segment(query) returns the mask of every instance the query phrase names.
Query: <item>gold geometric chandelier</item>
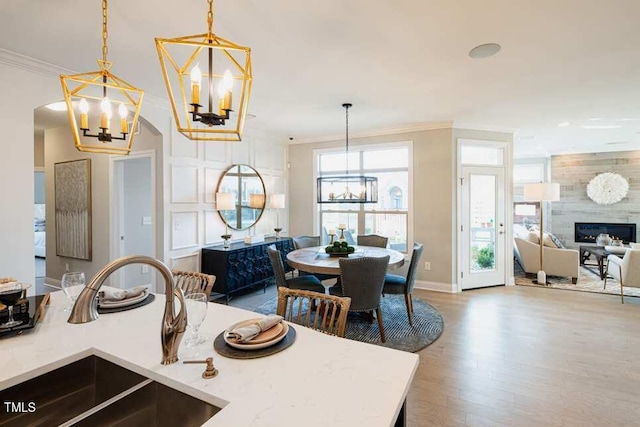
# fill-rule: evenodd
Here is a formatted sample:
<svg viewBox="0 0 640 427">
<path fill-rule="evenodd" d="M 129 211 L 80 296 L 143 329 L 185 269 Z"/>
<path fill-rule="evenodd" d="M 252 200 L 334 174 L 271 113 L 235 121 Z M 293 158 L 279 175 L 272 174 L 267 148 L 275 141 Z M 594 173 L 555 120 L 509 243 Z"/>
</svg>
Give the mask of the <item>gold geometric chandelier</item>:
<svg viewBox="0 0 640 427">
<path fill-rule="evenodd" d="M 102 34 L 102 60 L 97 61 L 100 69 L 96 71 L 72 75 L 64 75 L 60 77 L 75 145 L 79 151 L 88 152 L 127 155 L 131 152 L 136 127 L 138 122 L 144 92 L 111 73 L 112 63 L 107 60 L 108 49 L 107 44 L 108 33 L 107 22 L 107 0 L 102 0 L 103 29 Z M 90 123 L 89 113 L 92 107 L 100 109 L 100 117 L 97 123 Z M 119 120 L 112 128 L 113 106 L 117 108 Z M 133 110 L 133 121 L 129 122 L 127 118 L 130 114 Z"/>
<path fill-rule="evenodd" d="M 156 45 L 167 90 L 178 131 L 192 140 L 221 141 L 241 141 L 246 117 L 252 82 L 251 49 L 237 44 L 217 36 L 213 32 L 213 0 L 207 0 L 209 8 L 207 16 L 208 32 L 203 34 L 173 38 L 156 38 Z"/>
</svg>

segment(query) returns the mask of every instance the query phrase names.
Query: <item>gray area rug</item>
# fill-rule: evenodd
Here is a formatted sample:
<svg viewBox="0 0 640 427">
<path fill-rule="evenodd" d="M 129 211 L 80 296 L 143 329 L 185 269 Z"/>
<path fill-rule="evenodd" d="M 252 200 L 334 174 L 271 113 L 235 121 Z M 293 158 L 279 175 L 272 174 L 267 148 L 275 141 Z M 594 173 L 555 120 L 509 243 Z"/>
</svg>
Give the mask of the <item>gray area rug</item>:
<svg viewBox="0 0 640 427">
<path fill-rule="evenodd" d="M 426 347 L 435 341 L 442 333 L 444 324 L 441 314 L 431 305 L 417 298 L 413 297 L 414 313 L 414 326 L 409 326 L 403 295 L 387 295 L 381 299 L 382 316 L 384 323 L 387 340 L 386 344 L 381 342 L 376 319 L 371 323 L 356 313 L 349 313 L 348 322 L 346 332 L 346 338 L 409 352 L 416 352 Z M 272 314 L 277 312 L 277 298 L 273 298 L 254 310 L 262 314 Z"/>
</svg>

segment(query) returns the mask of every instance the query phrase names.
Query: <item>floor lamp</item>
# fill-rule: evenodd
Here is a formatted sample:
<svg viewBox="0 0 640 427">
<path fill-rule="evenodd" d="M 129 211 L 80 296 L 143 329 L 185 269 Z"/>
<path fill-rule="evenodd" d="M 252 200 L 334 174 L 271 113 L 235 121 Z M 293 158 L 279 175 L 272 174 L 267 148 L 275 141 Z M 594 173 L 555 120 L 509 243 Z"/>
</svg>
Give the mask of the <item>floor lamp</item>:
<svg viewBox="0 0 640 427">
<path fill-rule="evenodd" d="M 557 183 L 537 183 L 535 184 L 525 184 L 524 189 L 524 199 L 527 201 L 540 201 L 540 221 L 539 236 L 540 258 L 540 269 L 537 274 L 537 283 L 546 285 L 547 283 L 543 264 L 544 260 L 543 250 L 544 246 L 544 224 L 543 220 L 544 214 L 544 201 L 560 201 L 560 185 Z"/>
</svg>

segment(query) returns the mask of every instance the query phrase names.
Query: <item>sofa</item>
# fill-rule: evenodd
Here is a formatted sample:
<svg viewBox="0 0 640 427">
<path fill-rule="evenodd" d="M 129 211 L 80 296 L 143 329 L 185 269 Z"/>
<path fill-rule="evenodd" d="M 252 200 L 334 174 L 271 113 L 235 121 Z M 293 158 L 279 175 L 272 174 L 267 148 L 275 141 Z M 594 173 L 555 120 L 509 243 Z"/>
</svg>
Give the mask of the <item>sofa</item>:
<svg viewBox="0 0 640 427">
<path fill-rule="evenodd" d="M 545 244 L 543 248 L 544 256 L 544 270 L 547 275 L 571 277 L 573 285 L 577 282 L 579 267 L 579 250 L 551 247 Z M 540 268 L 540 251 L 539 244 L 528 239 L 516 236 L 514 239 L 514 251 L 517 260 L 526 273 L 536 274 Z"/>
</svg>

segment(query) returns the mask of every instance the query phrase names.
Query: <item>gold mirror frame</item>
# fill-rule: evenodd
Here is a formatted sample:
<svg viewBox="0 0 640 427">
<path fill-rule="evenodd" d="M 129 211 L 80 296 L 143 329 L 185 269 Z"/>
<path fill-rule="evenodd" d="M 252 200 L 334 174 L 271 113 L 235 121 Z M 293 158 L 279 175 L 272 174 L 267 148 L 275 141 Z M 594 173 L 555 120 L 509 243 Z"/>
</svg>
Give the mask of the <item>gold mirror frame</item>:
<svg viewBox="0 0 640 427">
<path fill-rule="evenodd" d="M 223 172 L 216 189 L 216 193 L 231 193 L 235 195 L 234 205 L 236 206 L 236 210 L 230 210 L 218 211 L 219 216 L 228 227 L 237 230 L 245 230 L 257 224 L 265 210 L 266 204 L 266 190 L 264 181 L 256 169 L 246 164 L 233 164 Z M 249 205 L 251 194 L 262 194 L 261 208 L 254 208 Z M 250 224 L 243 226 L 243 213 L 248 212 L 253 213 L 254 218 Z M 244 179 L 256 178 L 260 181 L 256 181 L 252 187 L 262 191 L 260 192 L 247 192 L 251 190 Z M 236 181 L 234 184 L 229 181 Z M 239 200 L 238 195 L 241 195 Z"/>
</svg>

